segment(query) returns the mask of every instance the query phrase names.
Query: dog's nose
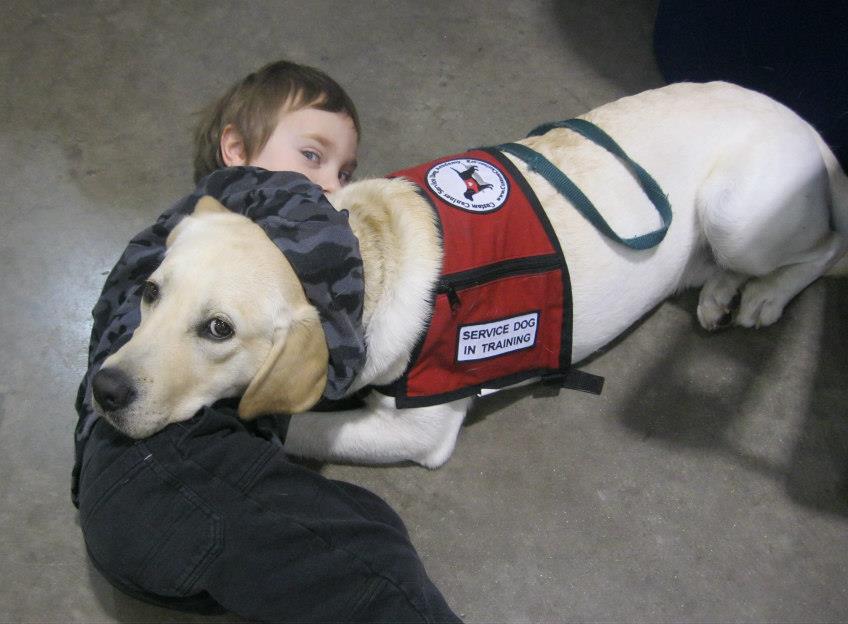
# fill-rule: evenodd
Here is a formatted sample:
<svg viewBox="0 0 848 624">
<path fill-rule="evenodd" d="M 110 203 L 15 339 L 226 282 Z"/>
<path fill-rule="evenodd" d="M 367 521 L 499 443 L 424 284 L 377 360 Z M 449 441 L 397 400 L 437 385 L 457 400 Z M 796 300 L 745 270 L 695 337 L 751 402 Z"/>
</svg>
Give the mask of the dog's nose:
<svg viewBox="0 0 848 624">
<path fill-rule="evenodd" d="M 113 411 L 121 409 L 129 405 L 136 398 L 136 392 L 131 381 L 124 373 L 117 369 L 103 368 L 96 373 L 92 382 L 93 396 L 98 403 L 105 411 Z"/>
</svg>

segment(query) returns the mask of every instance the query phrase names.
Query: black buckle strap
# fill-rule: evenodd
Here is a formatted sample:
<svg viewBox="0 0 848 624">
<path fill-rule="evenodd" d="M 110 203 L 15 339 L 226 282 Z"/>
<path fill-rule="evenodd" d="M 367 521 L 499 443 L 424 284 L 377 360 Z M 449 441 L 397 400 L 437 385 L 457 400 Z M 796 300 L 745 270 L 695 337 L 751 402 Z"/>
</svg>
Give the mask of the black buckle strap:
<svg viewBox="0 0 848 624">
<path fill-rule="evenodd" d="M 573 368 L 567 370 L 548 374 L 542 377 L 542 383 L 547 385 L 576 390 L 597 395 L 601 394 L 605 381 L 604 377 L 593 374 Z"/>
</svg>

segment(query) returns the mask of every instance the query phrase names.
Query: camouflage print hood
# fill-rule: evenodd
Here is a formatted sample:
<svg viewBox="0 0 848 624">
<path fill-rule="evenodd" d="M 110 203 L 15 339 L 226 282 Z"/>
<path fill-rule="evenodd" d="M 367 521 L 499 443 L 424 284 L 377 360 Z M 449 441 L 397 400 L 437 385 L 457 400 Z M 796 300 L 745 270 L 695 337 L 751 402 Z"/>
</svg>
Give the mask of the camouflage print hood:
<svg viewBox="0 0 848 624">
<path fill-rule="evenodd" d="M 200 181 L 196 190 L 160 216 L 155 224 L 134 237 L 107 279 L 93 313 L 94 321 L 89 349 L 89 367 L 81 385 L 76 405 L 80 418 L 76 432 L 78 454 L 95 419 L 92 402 L 91 379 L 106 357 L 128 341 L 140 321 L 140 287 L 164 259 L 166 238 L 181 219 L 192 212 L 198 199 L 209 194 L 233 211 L 245 215 L 261 226 L 286 257 L 300 280 L 308 299 L 319 311 L 329 350 L 328 380 L 323 397 L 334 401 L 345 396 L 365 362 L 365 342 L 362 321 L 364 298 L 363 270 L 358 241 L 349 227 L 347 211 L 336 211 L 323 195 L 322 190 L 302 175 L 289 172 L 273 172 L 251 167 L 234 167 L 216 171 Z"/>
</svg>

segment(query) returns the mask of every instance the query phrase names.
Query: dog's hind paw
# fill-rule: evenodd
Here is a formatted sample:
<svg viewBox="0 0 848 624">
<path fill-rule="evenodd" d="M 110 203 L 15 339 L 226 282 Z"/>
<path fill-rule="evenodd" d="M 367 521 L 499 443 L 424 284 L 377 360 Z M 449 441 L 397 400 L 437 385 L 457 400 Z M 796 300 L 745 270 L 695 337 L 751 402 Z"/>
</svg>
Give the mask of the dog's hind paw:
<svg viewBox="0 0 848 624">
<path fill-rule="evenodd" d="M 722 271 L 709 279 L 704 285 L 700 293 L 697 314 L 699 322 L 704 329 L 712 331 L 728 326 L 734 322 L 734 314 L 740 304 L 739 288 L 746 278 L 739 274 L 727 271 Z"/>
<path fill-rule="evenodd" d="M 709 331 L 713 331 L 731 326 L 735 321 L 734 316 L 740 304 L 741 295 L 737 293 L 728 304 L 722 305 L 715 301 L 705 302 L 700 302 L 697 309 L 697 314 L 699 322 L 703 328 Z"/>
<path fill-rule="evenodd" d="M 787 301 L 784 296 L 765 280 L 754 280 L 747 285 L 743 292 L 740 307 L 734 319 L 736 325 L 749 328 L 759 328 L 771 325 L 781 317 Z"/>
</svg>

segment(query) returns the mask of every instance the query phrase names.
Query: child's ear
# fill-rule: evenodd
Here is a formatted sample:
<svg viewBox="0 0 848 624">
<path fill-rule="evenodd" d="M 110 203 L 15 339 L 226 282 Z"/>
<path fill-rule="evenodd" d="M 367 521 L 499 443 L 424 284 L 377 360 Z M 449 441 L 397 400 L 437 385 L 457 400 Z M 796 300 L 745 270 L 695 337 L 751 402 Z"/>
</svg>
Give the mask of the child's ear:
<svg viewBox="0 0 848 624">
<path fill-rule="evenodd" d="M 228 124 L 222 131 L 220 142 L 220 149 L 223 161 L 225 166 L 241 166 L 246 164 L 245 151 L 243 138 L 233 124 Z"/>
</svg>

